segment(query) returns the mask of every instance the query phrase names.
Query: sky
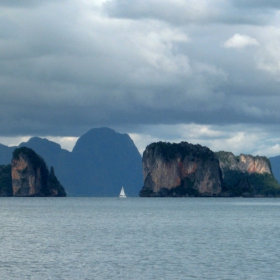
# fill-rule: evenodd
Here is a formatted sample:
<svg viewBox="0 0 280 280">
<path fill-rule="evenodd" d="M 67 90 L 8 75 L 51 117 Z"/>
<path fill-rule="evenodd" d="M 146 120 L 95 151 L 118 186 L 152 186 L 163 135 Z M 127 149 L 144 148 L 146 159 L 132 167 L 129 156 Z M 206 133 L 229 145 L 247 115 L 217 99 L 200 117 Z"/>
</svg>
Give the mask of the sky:
<svg viewBox="0 0 280 280">
<path fill-rule="evenodd" d="M 77 138 L 92 128 L 105 126 L 130 135 L 141 153 L 148 144 L 157 141 L 179 142 L 184 141 L 209 147 L 214 151 L 221 150 L 272 157 L 280 154 L 280 1 L 272 0 L 113 0 L 0 0 L 0 143 L 11 146 L 27 140 L 32 136 L 47 138 L 60 144 L 64 148 L 71 150 Z"/>
</svg>

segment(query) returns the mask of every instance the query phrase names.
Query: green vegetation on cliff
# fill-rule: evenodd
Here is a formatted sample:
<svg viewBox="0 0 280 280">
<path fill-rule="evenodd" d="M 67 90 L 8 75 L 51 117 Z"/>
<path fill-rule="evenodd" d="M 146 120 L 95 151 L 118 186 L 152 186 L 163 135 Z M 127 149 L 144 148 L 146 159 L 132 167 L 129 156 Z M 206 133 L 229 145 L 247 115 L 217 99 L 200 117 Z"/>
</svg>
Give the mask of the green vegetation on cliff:
<svg viewBox="0 0 280 280">
<path fill-rule="evenodd" d="M 48 173 L 46 164 L 43 158 L 41 157 L 30 148 L 26 147 L 19 147 L 21 148 L 16 148 L 13 152 L 13 159 L 19 159 L 19 155 L 22 154 L 26 156 L 29 160 L 32 165 L 38 167 L 43 167 L 47 174 Z"/>
<path fill-rule="evenodd" d="M 150 144 L 148 147 L 149 149 L 153 150 L 157 150 L 157 152 L 161 154 L 163 158 L 167 161 L 173 160 L 178 154 L 184 154 L 184 148 L 182 145 L 174 144 L 176 143 L 162 142 L 161 141 L 159 142 Z"/>
<path fill-rule="evenodd" d="M 220 152 L 215 152 L 216 156 L 218 157 L 220 162 L 224 163 L 224 164 L 229 166 L 232 162 L 231 163 L 230 157 L 231 157 L 237 162 L 239 162 L 239 156 L 235 156 L 233 153 L 224 151 L 218 151 Z"/>
<path fill-rule="evenodd" d="M 140 192 L 140 196 L 143 197 L 196 197 L 201 196 L 198 190 L 194 188 L 194 182 L 188 178 L 183 178 L 185 179 L 181 181 L 181 185 L 173 188 L 171 189 L 163 188 L 162 187 L 158 193 L 154 193 L 152 189 L 147 188 L 143 188 Z"/>
<path fill-rule="evenodd" d="M 202 196 L 196 188 L 194 188 L 194 180 L 190 179 L 192 178 L 185 177 L 181 182 L 180 186 L 175 187 L 169 190 L 168 191 L 166 196 L 178 197 L 182 197 L 186 196 L 195 197 Z"/>
<path fill-rule="evenodd" d="M 153 143 L 149 145 L 148 145 L 146 149 L 155 151 L 162 156 L 164 160 L 169 161 L 171 161 L 180 155 L 181 159 L 181 162 L 187 156 L 191 154 L 194 157 L 198 157 L 204 161 L 209 159 L 209 158 L 213 157 L 213 153 L 209 148 L 200 146 L 199 144 L 195 145 L 187 143 L 189 142 L 174 143 L 166 142 L 160 142 Z"/>
<path fill-rule="evenodd" d="M 224 174 L 224 182 L 222 190 L 224 194 L 228 194 L 230 196 L 280 196 L 280 186 L 275 178 L 271 174 L 265 173 L 264 174 L 252 173 L 252 174 L 235 171 L 225 171 Z"/>
<path fill-rule="evenodd" d="M 267 157 L 259 156 L 245 155 L 235 156 L 234 153 L 221 151 L 216 153 L 216 154 L 219 159 L 223 175 L 223 187 L 222 189 L 223 195 L 236 196 L 280 196 L 280 186 L 277 181 L 271 173 L 271 165 Z M 241 163 L 240 158 L 243 157 L 243 161 Z"/>
</svg>

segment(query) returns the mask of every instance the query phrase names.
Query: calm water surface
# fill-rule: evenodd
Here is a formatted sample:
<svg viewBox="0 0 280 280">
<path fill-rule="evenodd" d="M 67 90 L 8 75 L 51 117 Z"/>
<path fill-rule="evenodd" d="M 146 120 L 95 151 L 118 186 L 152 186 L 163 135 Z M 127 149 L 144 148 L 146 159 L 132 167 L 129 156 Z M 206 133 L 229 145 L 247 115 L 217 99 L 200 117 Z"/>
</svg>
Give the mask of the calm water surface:
<svg viewBox="0 0 280 280">
<path fill-rule="evenodd" d="M 280 199 L 264 198 L 131 198 L 124 199 L 112 198 L 0 198 L 0 249 L 1 253 L 0 266 L 0 279 L 216 279 L 280 279 Z"/>
</svg>

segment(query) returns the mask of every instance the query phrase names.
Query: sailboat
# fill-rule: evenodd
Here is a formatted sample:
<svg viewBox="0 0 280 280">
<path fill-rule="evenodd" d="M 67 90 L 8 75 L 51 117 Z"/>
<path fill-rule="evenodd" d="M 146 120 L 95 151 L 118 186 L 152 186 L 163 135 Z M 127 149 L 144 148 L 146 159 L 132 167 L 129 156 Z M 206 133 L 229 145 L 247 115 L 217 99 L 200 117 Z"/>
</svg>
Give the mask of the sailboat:
<svg viewBox="0 0 280 280">
<path fill-rule="evenodd" d="M 126 194 L 125 194 L 123 186 L 122 186 L 119 196 L 119 198 L 127 198 Z"/>
</svg>

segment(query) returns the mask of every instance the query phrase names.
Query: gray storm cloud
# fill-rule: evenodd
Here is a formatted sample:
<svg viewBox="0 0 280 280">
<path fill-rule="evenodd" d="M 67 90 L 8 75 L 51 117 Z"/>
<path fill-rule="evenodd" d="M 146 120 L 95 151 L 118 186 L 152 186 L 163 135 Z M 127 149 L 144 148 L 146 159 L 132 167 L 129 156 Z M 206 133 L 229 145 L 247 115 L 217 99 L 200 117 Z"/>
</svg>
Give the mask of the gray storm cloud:
<svg viewBox="0 0 280 280">
<path fill-rule="evenodd" d="M 235 1 L 217 0 L 209 2 L 204 0 L 150 1 L 133 0 L 129 1 L 120 0 L 89 2 L 91 1 L 0 1 L 0 128 L 1 136 L 36 135 L 69 136 L 77 136 L 94 126 L 119 127 L 134 133 L 143 132 L 144 126 L 189 124 L 222 126 L 241 125 L 259 126 L 272 131 L 280 120 L 278 105 L 280 100 L 279 93 L 280 52 L 278 51 L 280 30 L 277 24 L 279 4 L 274 1 Z"/>
<path fill-rule="evenodd" d="M 198 1 L 192 0 L 163 1 L 157 0 L 146 1 L 136 0 L 132 1 L 126 0 L 113 0 L 105 2 L 104 7 L 108 15 L 115 17 L 137 19 L 143 19 L 147 18 L 163 20 L 176 25 L 193 24 L 232 24 L 245 24 L 256 25 L 265 24 L 265 23 L 280 5 L 275 1 L 243 1 L 235 0 L 231 1 L 227 0 L 214 0 L 210 1 L 202 0 Z"/>
</svg>

